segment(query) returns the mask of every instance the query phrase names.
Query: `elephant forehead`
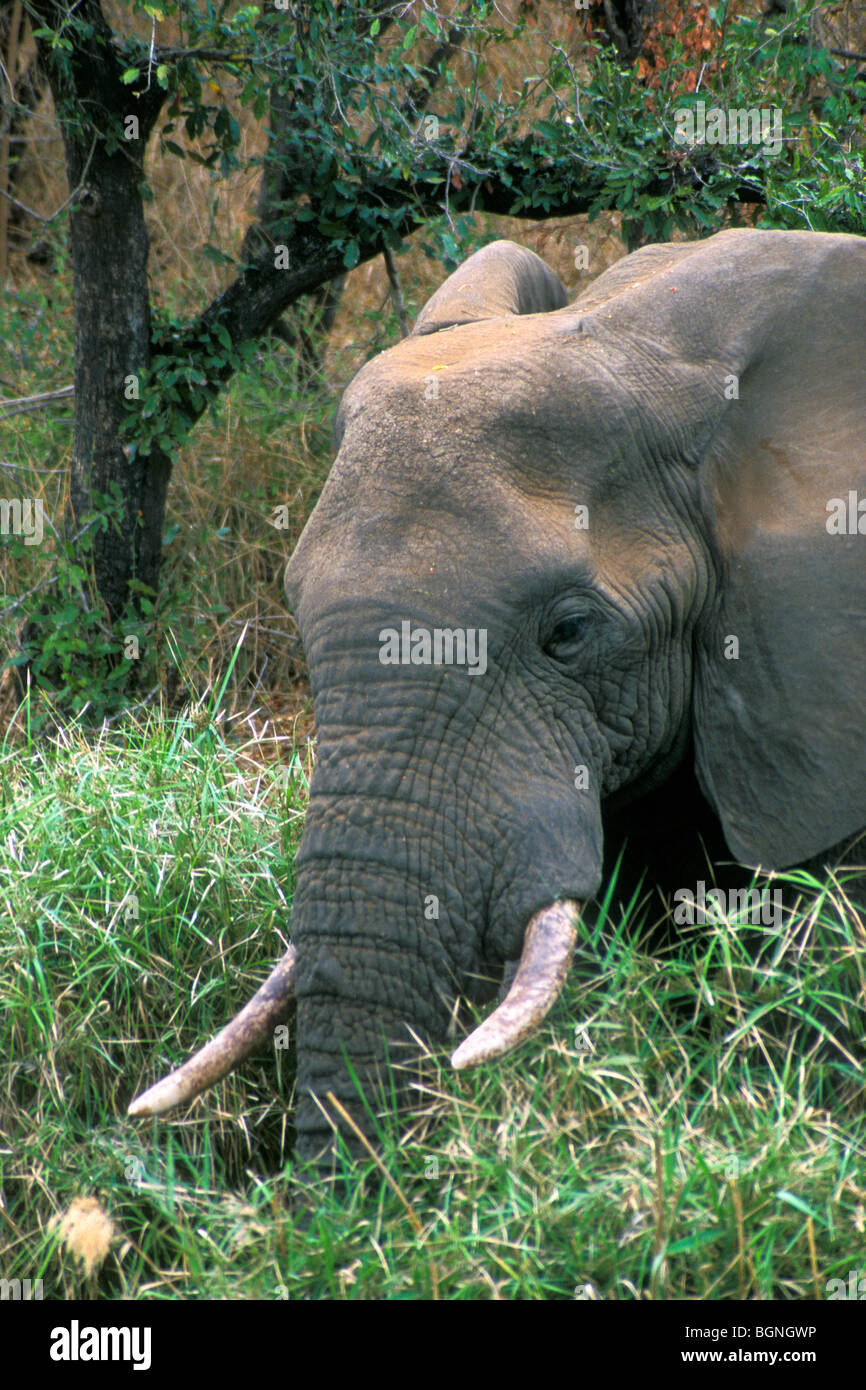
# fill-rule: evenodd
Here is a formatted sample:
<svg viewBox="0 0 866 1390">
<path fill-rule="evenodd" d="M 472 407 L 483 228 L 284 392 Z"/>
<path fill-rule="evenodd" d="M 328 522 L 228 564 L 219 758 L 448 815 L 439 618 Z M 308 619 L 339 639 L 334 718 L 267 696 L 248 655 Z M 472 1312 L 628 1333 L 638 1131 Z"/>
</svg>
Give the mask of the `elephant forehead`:
<svg viewBox="0 0 866 1390">
<path fill-rule="evenodd" d="M 574 330 L 577 319 L 570 308 L 551 313 L 519 316 L 509 315 L 450 327 L 429 335 L 408 338 L 378 355 L 360 369 L 347 391 L 345 399 L 379 375 L 483 367 L 502 359 L 513 361 L 523 356 L 532 356 L 546 345 L 551 346 Z"/>
<path fill-rule="evenodd" d="M 458 495 L 443 483 L 441 493 L 356 487 L 322 496 L 288 568 L 289 591 L 299 617 L 310 618 L 344 602 L 384 606 L 382 625 L 396 616 L 430 616 L 464 627 L 479 621 L 479 609 L 486 614 L 482 627 L 498 615 L 504 625 L 560 592 L 586 585 L 616 597 L 628 593 L 647 597 L 659 586 L 673 589 L 680 578 L 689 586 L 696 558 L 674 519 L 649 506 L 629 515 L 624 508 L 592 503 L 587 510 L 558 495 L 527 497 L 497 479 L 483 485 L 476 479 Z"/>
<path fill-rule="evenodd" d="M 365 366 L 347 391 L 339 412 L 340 451 L 287 572 L 290 595 L 309 580 L 315 589 L 348 582 L 353 574 L 378 584 L 374 570 L 394 585 L 397 576 L 437 575 L 455 584 L 463 572 L 504 583 L 514 571 L 548 573 L 579 563 L 588 578 L 614 566 L 620 576 L 652 572 L 662 535 L 672 530 L 652 453 L 640 436 L 660 432 L 646 395 L 636 384 L 646 370 L 643 357 L 625 342 L 586 333 L 569 308 L 549 314 L 466 325 L 402 343 Z"/>
<path fill-rule="evenodd" d="M 505 318 L 452 328 L 427 337 L 409 339 L 365 365 L 345 392 L 338 412 L 337 437 L 351 441 L 354 455 L 363 455 L 367 470 L 422 472 L 427 460 L 433 468 L 466 465 L 465 450 L 481 450 L 489 467 L 500 465 L 504 474 L 515 470 L 523 480 L 538 460 L 538 441 L 547 442 L 542 458 L 548 474 L 555 465 L 557 447 L 569 455 L 569 472 L 573 474 L 575 445 L 579 445 L 589 459 L 611 452 L 611 426 L 628 402 L 611 373 L 610 348 L 583 336 L 570 310 L 550 314 Z"/>
<path fill-rule="evenodd" d="M 413 590 L 420 584 L 425 592 L 477 593 L 480 580 L 497 586 L 514 575 L 571 566 L 582 560 L 588 572 L 593 568 L 591 536 L 575 529 L 573 510 L 560 500 L 537 499 L 530 505 L 502 484 L 490 479 L 485 487 L 476 478 L 457 492 L 442 481 L 440 493 L 431 488 L 421 495 L 409 488 L 398 493 L 377 488 L 346 488 L 352 502 L 348 508 L 339 490 L 322 497 L 299 543 L 290 566 L 290 578 L 310 580 L 320 598 L 324 588 L 395 593 L 408 581 Z"/>
</svg>

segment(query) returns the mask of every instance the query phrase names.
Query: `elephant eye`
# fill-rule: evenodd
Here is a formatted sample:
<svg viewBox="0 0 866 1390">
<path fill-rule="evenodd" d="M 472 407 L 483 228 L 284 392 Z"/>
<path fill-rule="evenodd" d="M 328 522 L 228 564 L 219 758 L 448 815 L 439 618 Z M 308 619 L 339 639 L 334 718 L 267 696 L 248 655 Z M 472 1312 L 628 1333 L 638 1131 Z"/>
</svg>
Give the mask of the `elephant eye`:
<svg viewBox="0 0 866 1390">
<path fill-rule="evenodd" d="M 587 615 L 570 615 L 559 620 L 552 629 L 543 645 L 544 652 L 555 659 L 566 659 L 571 655 L 579 640 L 586 630 Z"/>
</svg>

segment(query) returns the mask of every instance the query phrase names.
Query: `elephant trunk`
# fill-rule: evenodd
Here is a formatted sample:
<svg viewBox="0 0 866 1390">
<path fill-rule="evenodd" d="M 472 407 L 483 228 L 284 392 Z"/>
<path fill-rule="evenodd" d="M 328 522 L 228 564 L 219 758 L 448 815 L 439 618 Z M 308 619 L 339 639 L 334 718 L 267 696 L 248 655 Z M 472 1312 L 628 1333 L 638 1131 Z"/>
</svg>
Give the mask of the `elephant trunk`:
<svg viewBox="0 0 866 1390">
<path fill-rule="evenodd" d="M 424 852 L 393 867 L 391 847 L 381 856 L 381 838 L 371 838 L 365 820 L 374 813 L 367 799 L 344 812 L 335 799 L 327 798 L 310 811 L 293 904 L 293 935 L 297 945 L 297 1151 L 302 1158 L 314 1158 L 332 1143 L 334 1127 L 352 1141 L 326 1100 L 330 1091 L 368 1135 L 372 1129 L 365 1107 L 377 1113 L 382 1095 L 407 1089 L 400 1070 L 417 1052 L 417 1044 L 444 1038 L 463 963 L 455 957 L 452 941 L 462 935 L 461 901 L 454 885 L 439 883 L 444 919 L 446 897 L 456 918 L 451 941 L 425 915 L 430 875 Z"/>
</svg>

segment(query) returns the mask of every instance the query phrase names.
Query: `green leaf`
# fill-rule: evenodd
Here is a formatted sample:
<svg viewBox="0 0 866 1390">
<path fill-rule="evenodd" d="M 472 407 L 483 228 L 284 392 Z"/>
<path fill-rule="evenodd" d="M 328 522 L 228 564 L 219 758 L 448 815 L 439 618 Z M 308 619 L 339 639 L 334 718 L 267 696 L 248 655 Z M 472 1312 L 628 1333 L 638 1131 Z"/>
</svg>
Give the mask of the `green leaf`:
<svg viewBox="0 0 866 1390">
<path fill-rule="evenodd" d="M 358 242 L 353 239 L 348 243 L 344 253 L 344 266 L 348 269 L 352 268 L 359 262 L 360 250 Z"/>
<path fill-rule="evenodd" d="M 213 263 L 221 265 L 226 264 L 234 264 L 234 258 L 209 243 L 205 243 L 202 247 L 202 254 Z"/>
<path fill-rule="evenodd" d="M 124 85 L 130 85 L 138 79 L 139 75 L 139 68 L 128 68 L 122 73 L 121 80 Z"/>
</svg>

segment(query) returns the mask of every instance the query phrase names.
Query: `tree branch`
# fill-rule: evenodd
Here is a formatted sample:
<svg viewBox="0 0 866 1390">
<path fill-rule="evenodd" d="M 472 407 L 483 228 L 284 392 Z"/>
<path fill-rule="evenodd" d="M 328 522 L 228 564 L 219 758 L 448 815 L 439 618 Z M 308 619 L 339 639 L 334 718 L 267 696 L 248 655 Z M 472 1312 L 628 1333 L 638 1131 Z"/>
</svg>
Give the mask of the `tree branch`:
<svg viewBox="0 0 866 1390">
<path fill-rule="evenodd" d="M 386 184 L 365 186 L 365 210 L 378 206 L 384 219 L 375 231 L 358 214 L 346 217 L 345 240 L 354 239 L 359 247 L 358 264 L 372 259 L 397 237 L 405 237 L 442 212 L 447 197 L 455 212 L 474 210 L 521 218 L 578 215 L 592 210 L 604 186 L 604 174 L 581 168 L 574 159 L 555 165 L 553 160 L 539 160 L 532 136 L 528 136 L 509 147 L 501 145 L 497 171 L 478 168 L 466 157 L 460 160 L 461 185 L 458 190 L 451 181 L 451 167 L 434 183 L 405 182 L 393 178 Z M 179 358 L 193 358 L 206 351 L 217 323 L 225 327 L 234 345 L 262 337 L 293 302 L 346 271 L 342 244 L 316 230 L 313 221 L 293 224 L 286 235 L 289 269 L 275 268 L 273 250 L 269 248 L 247 263 L 222 294 L 213 301 L 177 341 L 175 351 Z M 747 165 L 732 201 L 764 203 L 758 169 L 752 184 Z M 647 192 L 670 192 L 673 183 L 686 181 L 693 173 L 676 169 L 663 171 Z M 182 407 L 190 425 L 201 416 L 206 406 L 193 407 L 189 401 Z M 216 376 L 222 383 L 230 378 L 235 368 L 226 362 Z M 560 180 L 560 196 L 546 196 L 545 173 L 552 190 Z"/>
<path fill-rule="evenodd" d="M 82 175 L 77 185 L 68 196 L 53 213 L 46 217 L 39 214 L 0 188 L 0 195 L 15 206 L 47 227 L 65 208 L 71 204 L 84 189 L 88 173 L 96 146 L 97 137 L 95 135 L 86 161 Z"/>
<path fill-rule="evenodd" d="M 74 385 L 69 385 L 62 388 L 26 397 L 0 399 L 0 419 L 22 413 L 28 413 L 54 403 L 74 396 Z"/>
</svg>

